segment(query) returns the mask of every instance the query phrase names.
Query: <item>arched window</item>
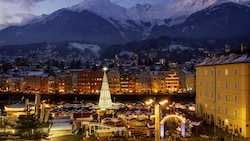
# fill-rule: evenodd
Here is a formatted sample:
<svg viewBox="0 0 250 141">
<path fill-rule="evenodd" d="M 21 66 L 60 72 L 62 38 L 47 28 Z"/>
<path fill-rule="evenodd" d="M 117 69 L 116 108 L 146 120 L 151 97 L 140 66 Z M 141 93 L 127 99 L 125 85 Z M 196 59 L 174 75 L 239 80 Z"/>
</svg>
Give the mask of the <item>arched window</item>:
<svg viewBox="0 0 250 141">
<path fill-rule="evenodd" d="M 236 103 L 237 105 L 238 101 L 238 96 L 235 95 L 234 98 L 234 103 Z"/>
</svg>

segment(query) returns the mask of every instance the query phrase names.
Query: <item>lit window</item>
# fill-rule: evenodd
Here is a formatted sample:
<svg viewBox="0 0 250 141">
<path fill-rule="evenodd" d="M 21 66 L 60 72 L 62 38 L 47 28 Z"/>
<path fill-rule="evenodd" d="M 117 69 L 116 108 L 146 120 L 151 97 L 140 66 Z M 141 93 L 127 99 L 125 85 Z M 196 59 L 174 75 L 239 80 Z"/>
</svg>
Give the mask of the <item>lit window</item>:
<svg viewBox="0 0 250 141">
<path fill-rule="evenodd" d="M 238 111 L 236 110 L 234 110 L 234 116 L 237 117 L 238 115 Z"/>
<path fill-rule="evenodd" d="M 207 70 L 205 70 L 205 75 L 207 75 Z"/>
<path fill-rule="evenodd" d="M 225 69 L 225 74 L 227 77 L 228 73 L 228 69 Z"/>
</svg>

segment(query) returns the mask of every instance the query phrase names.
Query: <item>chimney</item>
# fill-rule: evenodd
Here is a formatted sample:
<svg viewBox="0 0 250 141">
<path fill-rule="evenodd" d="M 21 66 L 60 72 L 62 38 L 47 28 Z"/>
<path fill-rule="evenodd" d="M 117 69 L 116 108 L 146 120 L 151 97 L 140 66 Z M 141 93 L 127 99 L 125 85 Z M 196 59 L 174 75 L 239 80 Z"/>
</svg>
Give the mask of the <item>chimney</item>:
<svg viewBox="0 0 250 141">
<path fill-rule="evenodd" d="M 225 53 L 229 53 L 231 50 L 231 49 L 230 45 L 226 44 L 225 47 Z"/>
<path fill-rule="evenodd" d="M 241 46 L 241 52 L 243 52 L 247 50 L 248 48 L 248 44 L 246 43 L 242 43 Z"/>
</svg>

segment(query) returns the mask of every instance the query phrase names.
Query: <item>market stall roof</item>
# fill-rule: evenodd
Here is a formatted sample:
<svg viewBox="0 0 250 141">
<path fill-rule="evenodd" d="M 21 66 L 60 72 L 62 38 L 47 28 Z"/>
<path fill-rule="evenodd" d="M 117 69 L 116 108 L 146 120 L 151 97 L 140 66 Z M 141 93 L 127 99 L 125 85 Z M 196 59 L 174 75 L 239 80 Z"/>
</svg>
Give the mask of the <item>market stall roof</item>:
<svg viewBox="0 0 250 141">
<path fill-rule="evenodd" d="M 14 111 L 12 112 L 17 111 L 24 111 L 28 108 L 27 107 L 25 103 L 25 101 L 19 101 L 19 102 L 15 104 L 7 105 L 4 107 L 4 110 L 7 112 L 9 112 Z M 34 108 L 35 106 L 35 104 L 31 103 L 29 105 L 30 108 Z"/>
</svg>

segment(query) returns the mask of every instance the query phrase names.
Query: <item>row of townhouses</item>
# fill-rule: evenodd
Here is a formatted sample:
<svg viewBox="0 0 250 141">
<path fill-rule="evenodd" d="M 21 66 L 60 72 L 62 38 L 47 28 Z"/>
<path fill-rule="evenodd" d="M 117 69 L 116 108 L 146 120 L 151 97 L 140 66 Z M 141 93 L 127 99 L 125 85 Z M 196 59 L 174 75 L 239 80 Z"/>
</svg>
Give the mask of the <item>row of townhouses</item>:
<svg viewBox="0 0 250 141">
<path fill-rule="evenodd" d="M 17 92 L 30 93 L 53 94 L 57 93 L 66 94 L 99 94 L 100 92 L 103 75 L 103 70 L 100 69 L 95 71 L 83 70 L 70 70 L 68 74 L 54 74 L 46 73 L 42 71 L 28 71 L 22 75 L 14 76 L 16 75 L 10 75 L 0 74 L 0 90 L 3 92 Z M 184 70 L 178 70 L 171 69 L 167 71 L 152 71 L 146 70 L 136 74 L 132 74 L 121 72 L 117 69 L 110 69 L 107 73 L 110 90 L 111 94 L 145 94 L 143 93 L 152 94 L 164 94 L 168 93 L 189 92 L 195 92 L 195 74 Z"/>
</svg>

